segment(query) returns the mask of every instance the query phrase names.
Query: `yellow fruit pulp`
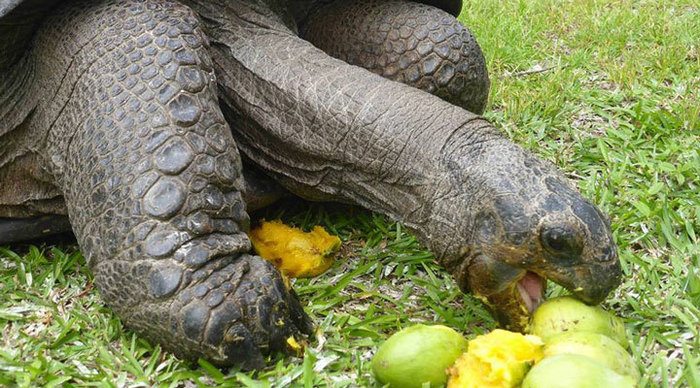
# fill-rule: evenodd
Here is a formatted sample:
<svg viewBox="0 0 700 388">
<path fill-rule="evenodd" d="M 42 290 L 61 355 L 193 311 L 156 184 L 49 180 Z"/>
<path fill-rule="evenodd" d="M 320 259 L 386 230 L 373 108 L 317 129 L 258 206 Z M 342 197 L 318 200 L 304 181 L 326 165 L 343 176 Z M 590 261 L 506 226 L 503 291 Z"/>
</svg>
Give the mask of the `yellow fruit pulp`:
<svg viewBox="0 0 700 388">
<path fill-rule="evenodd" d="M 263 222 L 260 226 L 249 233 L 254 249 L 260 256 L 274 264 L 285 275 L 293 278 L 317 276 L 326 271 L 333 262 L 333 254 L 339 249 L 341 242 L 337 236 L 331 236 L 322 226 L 316 226 L 308 233 L 296 228 L 288 226 L 278 220 Z"/>
<path fill-rule="evenodd" d="M 300 344 L 296 339 L 294 336 L 291 336 L 287 338 L 286 342 L 287 346 L 287 350 L 299 357 L 302 357 L 304 353 L 304 345 Z"/>
<path fill-rule="evenodd" d="M 469 342 L 468 351 L 462 355 L 448 371 L 450 376 L 447 388 L 496 388 L 517 387 L 521 383 L 530 367 L 543 358 L 543 348 L 544 344 L 538 336 L 526 335 L 498 329 L 484 335 L 479 336 Z"/>
</svg>

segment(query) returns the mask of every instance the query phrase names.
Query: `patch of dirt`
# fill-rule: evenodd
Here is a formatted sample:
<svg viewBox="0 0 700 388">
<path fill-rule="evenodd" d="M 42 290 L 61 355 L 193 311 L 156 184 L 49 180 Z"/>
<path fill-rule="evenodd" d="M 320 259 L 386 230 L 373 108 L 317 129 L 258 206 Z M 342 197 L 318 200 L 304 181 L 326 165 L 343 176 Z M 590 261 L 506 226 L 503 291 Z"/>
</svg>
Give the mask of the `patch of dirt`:
<svg viewBox="0 0 700 388">
<path fill-rule="evenodd" d="M 570 127 L 593 136 L 605 136 L 606 133 L 605 128 L 609 125 L 611 125 L 608 120 L 588 109 L 584 109 L 577 113 L 574 117 Z M 612 125 L 616 125 L 613 122 Z"/>
</svg>

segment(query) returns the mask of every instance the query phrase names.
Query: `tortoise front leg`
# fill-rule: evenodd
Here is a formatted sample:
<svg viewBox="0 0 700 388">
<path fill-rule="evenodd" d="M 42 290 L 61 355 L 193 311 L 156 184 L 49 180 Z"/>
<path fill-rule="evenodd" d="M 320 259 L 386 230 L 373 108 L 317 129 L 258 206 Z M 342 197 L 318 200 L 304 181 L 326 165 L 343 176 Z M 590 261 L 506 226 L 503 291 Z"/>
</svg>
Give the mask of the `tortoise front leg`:
<svg viewBox="0 0 700 388">
<path fill-rule="evenodd" d="M 194 14 L 182 5 L 154 0 L 86 3 L 61 8 L 40 33 L 36 43 L 42 77 L 48 86 L 60 70 L 65 72 L 60 96 L 66 97 L 59 112 L 45 108 L 39 115 L 54 115 L 47 150 L 55 177 L 64 194 L 73 228 L 103 297 L 129 327 L 184 358 L 204 357 L 219 365 L 238 363 L 248 367 L 262 367 L 264 354 L 283 348 L 287 337 L 309 329 L 307 318 L 293 292 L 287 289 L 279 273 L 269 263 L 249 253 L 251 245 L 245 233 L 250 222 L 240 195 L 243 186 L 240 158 L 228 127 L 218 106 L 214 73 L 206 48 L 205 37 Z"/>
<path fill-rule="evenodd" d="M 419 88 L 474 113 L 481 114 L 486 106 L 490 84 L 482 51 L 471 33 L 455 17 L 440 9 L 428 5 L 407 1 L 352 0 L 348 1 L 336 1 L 312 14 L 300 27 L 301 36 L 329 54 L 350 64 L 360 66 L 386 78 Z"/>
</svg>

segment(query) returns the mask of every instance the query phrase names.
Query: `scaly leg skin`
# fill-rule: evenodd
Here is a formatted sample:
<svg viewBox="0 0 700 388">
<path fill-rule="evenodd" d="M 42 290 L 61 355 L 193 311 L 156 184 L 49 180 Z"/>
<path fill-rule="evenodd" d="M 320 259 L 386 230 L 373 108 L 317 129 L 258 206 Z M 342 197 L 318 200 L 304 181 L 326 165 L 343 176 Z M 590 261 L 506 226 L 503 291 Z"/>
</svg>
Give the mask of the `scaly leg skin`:
<svg viewBox="0 0 700 388">
<path fill-rule="evenodd" d="M 263 355 L 284 348 L 286 337 L 310 331 L 310 324 L 293 292 L 288 290 L 276 269 L 261 258 L 249 254 L 251 246 L 245 233 L 250 222 L 242 199 L 241 161 L 230 131 L 218 106 L 214 73 L 205 37 L 192 10 L 172 1 L 86 1 L 62 7 L 47 21 L 34 43 L 40 83 L 57 94 L 37 111 L 36 121 L 51 123 L 46 145 L 51 169 L 63 191 L 72 224 L 80 246 L 94 272 L 96 284 L 107 304 L 135 331 L 187 360 L 203 357 L 219 365 L 239 364 L 250 369 L 264 366 Z"/>
<path fill-rule="evenodd" d="M 440 9 L 428 5 L 405 1 L 356 0 L 352 1 L 336 1 L 312 14 L 300 28 L 301 36 L 330 55 L 351 64 L 363 67 L 386 78 L 419 88 L 476 114 L 482 114 L 487 102 L 490 83 L 483 54 L 478 44 L 470 32 L 455 17 Z"/>
</svg>

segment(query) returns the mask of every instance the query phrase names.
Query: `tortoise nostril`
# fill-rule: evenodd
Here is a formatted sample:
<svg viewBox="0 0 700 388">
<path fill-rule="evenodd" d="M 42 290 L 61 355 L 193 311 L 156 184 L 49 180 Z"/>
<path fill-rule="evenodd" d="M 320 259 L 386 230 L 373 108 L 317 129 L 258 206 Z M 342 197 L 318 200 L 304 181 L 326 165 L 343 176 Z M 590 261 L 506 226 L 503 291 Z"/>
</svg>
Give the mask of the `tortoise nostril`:
<svg viewBox="0 0 700 388">
<path fill-rule="evenodd" d="M 576 233 L 572 229 L 565 226 L 555 225 L 557 226 L 547 226 L 543 228 L 540 236 L 543 246 L 551 253 L 557 255 L 576 255 L 580 253 L 582 248 Z"/>
<path fill-rule="evenodd" d="M 618 256 L 617 257 L 617 252 L 614 246 L 614 245 L 611 244 L 603 249 L 603 254 L 597 257 L 597 261 L 602 263 L 617 260 Z"/>
</svg>

